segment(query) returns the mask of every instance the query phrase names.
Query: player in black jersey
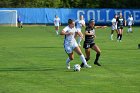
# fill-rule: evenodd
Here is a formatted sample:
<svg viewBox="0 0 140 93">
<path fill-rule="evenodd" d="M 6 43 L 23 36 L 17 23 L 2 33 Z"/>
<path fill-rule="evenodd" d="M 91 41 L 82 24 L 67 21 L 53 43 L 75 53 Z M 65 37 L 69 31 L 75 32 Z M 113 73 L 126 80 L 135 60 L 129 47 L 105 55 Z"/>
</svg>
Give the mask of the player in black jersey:
<svg viewBox="0 0 140 93">
<path fill-rule="evenodd" d="M 117 28 L 118 30 L 117 41 L 120 41 L 120 43 L 122 39 L 123 29 L 124 24 L 126 27 L 126 22 L 122 15 L 122 13 L 120 13 L 119 16 L 116 21 L 117 21 Z"/>
<path fill-rule="evenodd" d="M 100 66 L 101 66 L 98 61 L 98 60 L 100 56 L 101 51 L 99 47 L 95 44 L 94 39 L 96 37 L 95 32 L 95 28 L 104 28 L 107 26 L 95 26 L 95 22 L 92 18 L 89 22 L 89 25 L 86 27 L 85 32 L 85 39 L 84 43 L 83 48 L 85 48 L 86 57 L 86 61 L 88 61 L 90 58 L 90 48 L 96 51 L 97 55 L 96 53 L 96 58 L 94 62 L 95 65 Z M 81 66 L 82 68 L 84 64 L 81 64 Z"/>
</svg>

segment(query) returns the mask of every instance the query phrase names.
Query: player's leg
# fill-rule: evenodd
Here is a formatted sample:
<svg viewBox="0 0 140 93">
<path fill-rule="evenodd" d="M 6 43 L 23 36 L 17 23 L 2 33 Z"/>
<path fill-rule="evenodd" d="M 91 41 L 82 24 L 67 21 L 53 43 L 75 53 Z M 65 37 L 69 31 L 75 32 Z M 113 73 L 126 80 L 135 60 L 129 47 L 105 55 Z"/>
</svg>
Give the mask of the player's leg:
<svg viewBox="0 0 140 93">
<path fill-rule="evenodd" d="M 21 20 L 20 25 L 20 26 L 23 30 L 23 24 Z"/>
<path fill-rule="evenodd" d="M 101 66 L 98 61 L 100 56 L 101 52 L 100 48 L 96 45 L 93 45 L 92 49 L 96 51 L 96 58 L 94 62 L 95 65 Z"/>
<path fill-rule="evenodd" d="M 68 45 L 64 43 L 64 47 L 65 51 L 68 55 L 68 57 L 66 61 L 66 65 L 67 69 L 70 69 L 70 60 L 71 62 L 74 58 L 73 49 Z"/>
<path fill-rule="evenodd" d="M 118 29 L 117 41 L 118 40 L 120 40 L 120 37 L 121 29 Z"/>
<path fill-rule="evenodd" d="M 74 54 L 72 53 L 74 52 L 68 54 L 68 56 L 69 56 L 66 61 L 67 70 L 68 69 L 70 69 L 70 60 L 71 62 L 74 58 Z"/>
<path fill-rule="evenodd" d="M 82 40 L 82 39 L 79 35 L 78 40 L 78 42 L 77 42 L 80 47 L 82 45 L 80 44 Z"/>
<path fill-rule="evenodd" d="M 80 48 L 78 47 L 80 46 L 78 46 L 74 48 L 74 51 L 79 55 L 82 62 L 83 64 L 84 62 L 84 67 L 90 68 L 92 67 L 88 65 L 84 56 L 83 53 L 82 53 Z"/>
<path fill-rule="evenodd" d="M 132 24 L 130 27 L 130 32 L 132 33 L 133 32 L 132 29 Z"/>
<path fill-rule="evenodd" d="M 87 62 L 90 58 L 90 48 L 86 49 L 85 48 L 86 60 Z"/>
<path fill-rule="evenodd" d="M 110 39 L 113 40 L 113 36 L 114 30 L 112 28 L 111 33 Z"/>
<path fill-rule="evenodd" d="M 123 32 L 123 27 L 120 31 L 120 39 L 119 39 L 121 43 Z"/>
<path fill-rule="evenodd" d="M 20 28 L 20 23 L 18 21 L 18 28 Z"/>
<path fill-rule="evenodd" d="M 116 31 L 117 37 L 116 35 L 117 39 L 118 41 L 118 36 L 119 32 L 117 28 Z"/>
<path fill-rule="evenodd" d="M 87 62 L 90 58 L 90 48 L 86 49 L 85 50 L 86 58 L 85 58 Z M 81 66 L 82 68 L 84 65 L 84 63 L 82 63 Z"/>
<path fill-rule="evenodd" d="M 130 26 L 128 26 L 128 30 L 127 33 L 131 32 L 130 31 Z"/>
<path fill-rule="evenodd" d="M 59 32 L 58 34 L 59 26 L 55 26 L 56 33 L 58 36 Z"/>
<path fill-rule="evenodd" d="M 80 47 L 82 45 L 80 44 L 82 40 L 82 37 L 80 36 L 84 36 L 83 35 L 81 31 L 81 29 L 77 29 L 79 34 L 81 35 L 78 37 L 78 41 L 77 42 Z"/>
<path fill-rule="evenodd" d="M 117 35 L 118 33 L 118 29 L 115 29 L 116 33 Z"/>
</svg>

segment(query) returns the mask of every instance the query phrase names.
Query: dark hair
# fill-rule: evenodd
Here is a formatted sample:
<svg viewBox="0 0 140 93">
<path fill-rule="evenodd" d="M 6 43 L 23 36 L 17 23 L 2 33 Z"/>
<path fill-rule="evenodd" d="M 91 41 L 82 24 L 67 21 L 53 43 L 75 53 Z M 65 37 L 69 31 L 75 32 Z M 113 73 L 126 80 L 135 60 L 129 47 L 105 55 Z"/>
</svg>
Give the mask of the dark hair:
<svg viewBox="0 0 140 93">
<path fill-rule="evenodd" d="M 70 23 L 75 22 L 71 19 L 68 19 L 68 24 L 72 24 Z"/>
<path fill-rule="evenodd" d="M 131 17 L 132 17 L 132 14 L 128 15 Z"/>
<path fill-rule="evenodd" d="M 89 22 L 89 23 L 94 22 L 96 21 L 93 19 L 92 18 Z"/>
</svg>

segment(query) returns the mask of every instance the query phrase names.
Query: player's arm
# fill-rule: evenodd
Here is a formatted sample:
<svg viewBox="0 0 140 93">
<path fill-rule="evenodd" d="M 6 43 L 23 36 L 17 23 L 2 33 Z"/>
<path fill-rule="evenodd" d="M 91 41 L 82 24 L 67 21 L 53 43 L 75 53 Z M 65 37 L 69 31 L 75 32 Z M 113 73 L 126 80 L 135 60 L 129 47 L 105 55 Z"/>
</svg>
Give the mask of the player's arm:
<svg viewBox="0 0 140 93">
<path fill-rule="evenodd" d="M 128 25 L 127 24 L 126 25 L 127 21 L 124 17 L 123 19 L 124 20 L 123 23 L 124 21 L 124 26 Z"/>
<path fill-rule="evenodd" d="M 132 20 L 132 24 L 134 25 L 134 20 Z"/>
<path fill-rule="evenodd" d="M 112 25 L 115 25 L 113 19 L 111 21 Z"/>
<path fill-rule="evenodd" d="M 56 23 L 56 21 L 54 17 L 54 26 Z"/>
<path fill-rule="evenodd" d="M 126 27 L 126 20 L 124 18 L 124 24 Z"/>
<path fill-rule="evenodd" d="M 86 27 L 85 21 L 84 23 L 83 21 L 82 27 Z"/>
<path fill-rule="evenodd" d="M 113 26 L 115 26 L 115 22 L 113 20 L 111 21 Z"/>
<path fill-rule="evenodd" d="M 91 31 L 85 31 L 85 35 L 93 35 L 95 34 Z"/>
<path fill-rule="evenodd" d="M 91 35 L 95 36 L 93 37 L 96 38 L 96 35 L 91 31 L 86 31 L 85 34 L 86 35 L 88 36 L 89 34 L 89 36 Z"/>
<path fill-rule="evenodd" d="M 59 17 L 59 25 L 61 25 L 61 21 Z"/>
<path fill-rule="evenodd" d="M 63 30 L 60 32 L 60 35 L 73 35 L 73 32 L 67 32 Z"/>
<path fill-rule="evenodd" d="M 76 32 L 76 35 L 75 36 L 79 35 L 83 40 L 84 38 L 82 32 L 78 32 L 80 31 Z"/>
<path fill-rule="evenodd" d="M 85 27 L 85 24 L 82 24 L 82 27 Z"/>
</svg>

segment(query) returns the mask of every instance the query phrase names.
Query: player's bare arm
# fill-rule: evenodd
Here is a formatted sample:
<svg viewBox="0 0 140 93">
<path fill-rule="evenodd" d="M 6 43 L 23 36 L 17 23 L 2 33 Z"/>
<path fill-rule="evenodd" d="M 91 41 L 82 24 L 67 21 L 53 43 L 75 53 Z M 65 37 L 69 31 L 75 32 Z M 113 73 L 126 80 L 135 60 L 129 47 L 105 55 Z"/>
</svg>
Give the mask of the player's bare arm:
<svg viewBox="0 0 140 93">
<path fill-rule="evenodd" d="M 73 35 L 75 33 L 71 32 L 65 32 L 63 29 L 60 34 L 61 35 Z"/>
<path fill-rule="evenodd" d="M 91 31 L 85 31 L 85 35 L 93 35 L 95 34 Z"/>
<path fill-rule="evenodd" d="M 78 34 L 83 40 L 84 38 L 82 32 L 76 32 L 77 36 Z"/>
</svg>

